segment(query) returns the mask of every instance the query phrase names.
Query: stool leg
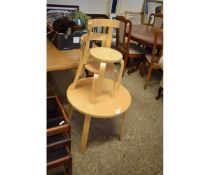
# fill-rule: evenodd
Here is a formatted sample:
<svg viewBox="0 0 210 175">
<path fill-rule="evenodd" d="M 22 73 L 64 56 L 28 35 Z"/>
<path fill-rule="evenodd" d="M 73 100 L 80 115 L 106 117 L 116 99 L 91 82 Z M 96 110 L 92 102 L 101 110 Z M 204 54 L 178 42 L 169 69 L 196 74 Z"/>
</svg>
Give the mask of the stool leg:
<svg viewBox="0 0 210 175">
<path fill-rule="evenodd" d="M 97 89 L 98 95 L 101 93 L 103 80 L 105 75 L 106 65 L 106 63 L 100 63 L 99 77 L 97 81 L 98 85 Z"/>
<path fill-rule="evenodd" d="M 115 97 L 115 94 L 117 86 L 117 80 L 118 76 L 117 78 L 117 73 L 116 69 L 114 69 L 113 74 L 113 84 L 112 97 Z"/>
<path fill-rule="evenodd" d="M 97 87 L 98 83 L 97 83 L 99 76 L 98 74 L 94 74 L 92 82 L 92 90 L 90 99 L 91 103 L 95 103 L 96 101 L 97 91 Z"/>
<path fill-rule="evenodd" d="M 121 60 L 120 64 L 120 66 L 121 64 L 120 69 L 117 81 L 117 88 L 119 88 L 122 77 L 124 73 L 124 71 L 123 73 L 126 63 L 125 65 L 123 60 Z"/>
<path fill-rule="evenodd" d="M 86 115 L 85 118 L 83 128 L 82 136 L 80 148 L 80 153 L 84 154 L 87 142 L 89 130 L 91 118 L 89 115 Z"/>
<path fill-rule="evenodd" d="M 124 141 L 124 134 L 125 120 L 125 111 L 120 118 L 120 141 Z"/>
</svg>

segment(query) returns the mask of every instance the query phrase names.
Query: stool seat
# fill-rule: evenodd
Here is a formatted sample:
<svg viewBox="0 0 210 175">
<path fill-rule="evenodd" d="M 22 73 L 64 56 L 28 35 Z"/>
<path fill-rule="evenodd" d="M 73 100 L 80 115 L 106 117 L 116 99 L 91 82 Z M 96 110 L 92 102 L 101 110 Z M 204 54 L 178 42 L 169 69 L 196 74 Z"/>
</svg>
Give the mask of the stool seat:
<svg viewBox="0 0 210 175">
<path fill-rule="evenodd" d="M 123 55 L 118 51 L 111 48 L 105 47 L 98 47 L 94 48 L 91 48 L 90 51 L 90 55 L 94 58 L 102 62 L 109 63 L 113 63 L 120 62 L 123 57 Z"/>
<path fill-rule="evenodd" d="M 67 97 L 72 106 L 81 113 L 89 115 L 93 117 L 100 118 L 111 118 L 119 115 L 123 113 L 127 110 L 131 103 L 131 97 L 127 89 L 121 85 L 120 85 L 118 90 L 116 93 L 115 98 L 112 97 L 110 93 L 111 90 L 113 85 L 113 80 L 112 80 L 105 78 L 103 80 L 103 89 L 100 96 L 97 98 L 95 103 L 94 104 L 90 102 L 90 95 L 92 84 L 93 77 L 89 78 L 80 79 L 78 82 L 77 88 L 76 88 L 72 90 L 71 88 L 72 84 L 67 90 Z"/>
</svg>

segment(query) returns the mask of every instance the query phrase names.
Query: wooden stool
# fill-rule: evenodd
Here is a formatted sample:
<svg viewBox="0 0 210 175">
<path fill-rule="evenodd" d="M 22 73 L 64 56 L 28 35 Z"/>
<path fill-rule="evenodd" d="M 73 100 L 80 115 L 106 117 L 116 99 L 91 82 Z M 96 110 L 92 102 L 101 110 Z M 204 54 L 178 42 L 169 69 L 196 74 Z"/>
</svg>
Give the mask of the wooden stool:
<svg viewBox="0 0 210 175">
<path fill-rule="evenodd" d="M 115 96 L 116 88 L 119 88 L 120 82 L 121 80 L 124 67 L 124 62 L 122 58 L 123 57 L 121 53 L 118 51 L 111 48 L 103 47 L 98 47 L 90 49 L 90 56 L 92 56 L 92 58 L 101 62 L 100 65 L 99 70 L 99 74 L 94 74 L 93 82 L 92 87 L 92 93 L 91 102 L 94 103 L 95 101 L 96 96 L 100 95 L 102 86 L 103 79 L 105 75 L 105 72 L 107 64 L 121 63 L 120 64 L 120 70 L 118 74 L 113 70 L 114 75 L 113 82 L 113 87 L 111 91 L 111 93 L 113 97 Z"/>
<path fill-rule="evenodd" d="M 93 47 L 95 41 L 98 41 L 102 43 L 102 47 L 105 48 L 110 48 L 112 39 L 113 29 L 119 28 L 120 24 L 121 23 L 117 20 L 105 19 L 93 19 L 88 21 L 88 33 L 82 36 L 80 42 L 81 40 L 81 46 L 80 61 L 79 65 L 73 84 L 72 89 L 73 89 L 77 86 L 77 82 L 82 73 L 83 70 L 85 69 L 95 74 L 99 74 L 100 71 L 102 71 L 100 63 L 104 61 L 101 57 L 104 53 L 105 54 L 107 55 L 105 61 L 106 65 L 104 68 L 104 72 L 106 67 L 106 71 L 110 70 L 114 72 L 115 71 L 116 72 L 115 68 L 114 70 L 115 64 L 114 66 L 115 61 L 111 61 L 112 58 L 117 59 L 117 61 L 121 60 L 123 58 L 119 58 L 119 53 L 117 53 L 118 57 L 110 55 L 110 53 L 106 54 L 106 49 L 101 49 L 103 50 L 97 49 L 92 51 L 92 56 L 90 53 L 91 47 Z M 91 32 L 97 27 L 105 27 L 107 32 L 108 33 L 99 33 Z M 124 62 L 120 65 L 124 66 Z M 107 50 L 109 52 L 109 51 L 113 53 L 113 51 Z M 118 73 L 115 73 L 115 77 L 116 75 Z M 94 57 L 94 53 L 96 54 Z M 122 57 L 121 54 L 120 57 Z"/>
<path fill-rule="evenodd" d="M 88 136 L 91 118 L 91 117 L 102 118 L 110 118 L 115 117 L 121 115 L 120 132 L 120 140 L 123 141 L 124 126 L 125 114 L 126 111 L 129 107 L 131 103 L 131 97 L 127 89 L 121 85 L 119 85 L 114 98 L 110 96 L 109 92 L 112 90 L 113 80 L 108 79 L 104 78 L 101 86 L 103 87 L 101 90 L 101 94 L 96 98 L 95 103 L 91 103 L 90 100 L 90 93 L 92 88 L 92 84 L 93 78 L 85 78 L 79 80 L 75 89 L 70 88 L 74 84 L 72 83 L 67 90 L 67 97 L 72 107 L 78 111 L 84 114 L 85 114 L 85 118 L 82 135 L 81 143 L 80 148 L 80 152 L 83 153 L 85 152 Z"/>
</svg>

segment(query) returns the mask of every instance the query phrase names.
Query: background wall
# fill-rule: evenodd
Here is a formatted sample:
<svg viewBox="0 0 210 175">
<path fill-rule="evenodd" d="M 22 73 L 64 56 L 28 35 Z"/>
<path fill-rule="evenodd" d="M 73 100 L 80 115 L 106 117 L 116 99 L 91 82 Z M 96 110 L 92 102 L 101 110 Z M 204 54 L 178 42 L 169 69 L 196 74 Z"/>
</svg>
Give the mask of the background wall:
<svg viewBox="0 0 210 175">
<path fill-rule="evenodd" d="M 111 0 L 47 0 L 47 3 L 50 4 L 55 4 L 74 5 L 78 5 L 80 6 L 80 10 L 86 13 L 98 13 L 107 14 L 110 12 L 111 4 Z M 123 14 L 125 10 L 126 11 L 138 11 L 136 12 L 142 11 L 143 3 L 144 0 L 118 0 L 118 4 L 117 9 L 118 14 Z"/>
<path fill-rule="evenodd" d="M 118 4 L 119 2 L 118 11 L 119 14 L 123 14 L 125 10 L 126 11 L 130 11 L 137 12 L 143 11 L 143 4 L 144 0 L 128 0 L 130 1 L 126 0 L 117 0 L 119 1 Z"/>
<path fill-rule="evenodd" d="M 109 3 L 110 5 L 109 1 L 111 0 L 47 0 L 47 3 L 50 4 L 55 4 L 72 5 L 79 5 L 81 11 L 85 13 L 95 13 L 104 14 L 108 14 L 109 10 Z"/>
<path fill-rule="evenodd" d="M 149 2 L 149 7 L 148 5 L 149 9 L 148 7 L 149 11 L 149 15 L 151 13 L 155 13 L 155 8 L 161 5 L 161 3 Z M 163 3 L 163 0 L 162 1 Z"/>
</svg>

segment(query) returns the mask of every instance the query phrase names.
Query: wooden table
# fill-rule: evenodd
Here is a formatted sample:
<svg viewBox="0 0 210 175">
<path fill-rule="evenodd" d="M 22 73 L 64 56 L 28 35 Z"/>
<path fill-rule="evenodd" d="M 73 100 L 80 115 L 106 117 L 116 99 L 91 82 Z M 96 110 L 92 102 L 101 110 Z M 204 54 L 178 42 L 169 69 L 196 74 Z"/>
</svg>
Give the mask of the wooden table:
<svg viewBox="0 0 210 175">
<path fill-rule="evenodd" d="M 78 67 L 80 58 L 80 49 L 66 50 L 59 50 L 54 46 L 52 42 L 47 39 L 47 71 L 65 70 L 66 69 L 73 69 Z"/>
<path fill-rule="evenodd" d="M 132 25 L 131 38 L 131 40 L 133 40 L 137 42 L 145 45 L 149 45 L 149 46 L 153 45 L 154 41 L 154 37 L 155 31 L 158 29 L 152 26 L 146 25 Z M 162 37 L 158 37 L 157 43 L 158 45 L 162 45 L 163 44 L 163 40 Z"/>
<path fill-rule="evenodd" d="M 103 81 L 102 87 L 103 87 L 101 94 L 96 99 L 95 103 L 91 103 L 90 100 L 90 93 L 91 91 L 93 78 L 92 77 L 90 78 L 84 78 L 79 80 L 76 88 L 72 90 L 72 86 L 73 84 L 70 85 L 67 91 L 67 97 L 71 105 L 74 108 L 78 111 L 84 114 L 85 114 L 85 118 L 82 135 L 80 150 L 81 153 L 84 153 L 86 147 L 89 130 L 90 125 L 91 117 L 102 118 L 110 118 L 115 117 L 121 115 L 120 134 L 120 139 L 122 142 L 123 138 L 124 128 L 124 123 L 125 113 L 126 111 L 129 107 L 131 103 L 131 97 L 127 89 L 121 85 L 120 84 L 119 88 L 116 93 L 114 99 L 110 93 L 113 87 L 113 80 L 108 79 L 104 78 Z"/>
</svg>

